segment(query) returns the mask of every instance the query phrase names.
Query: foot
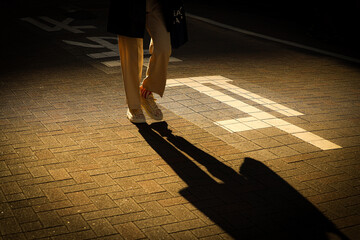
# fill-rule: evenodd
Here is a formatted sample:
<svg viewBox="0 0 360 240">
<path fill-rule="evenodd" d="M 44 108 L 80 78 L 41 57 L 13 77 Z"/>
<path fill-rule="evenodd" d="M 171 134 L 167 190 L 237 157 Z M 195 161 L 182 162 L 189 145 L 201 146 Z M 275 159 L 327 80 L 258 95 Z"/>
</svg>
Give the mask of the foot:
<svg viewBox="0 0 360 240">
<path fill-rule="evenodd" d="M 127 118 L 133 123 L 145 123 L 146 121 L 145 117 L 141 109 L 128 109 L 127 112 Z"/>
<path fill-rule="evenodd" d="M 155 120 L 162 120 L 163 118 L 163 114 L 161 110 L 160 110 L 155 102 L 155 100 L 152 93 L 150 93 L 146 98 L 142 96 L 141 97 L 141 105 L 150 117 L 154 119 Z"/>
</svg>

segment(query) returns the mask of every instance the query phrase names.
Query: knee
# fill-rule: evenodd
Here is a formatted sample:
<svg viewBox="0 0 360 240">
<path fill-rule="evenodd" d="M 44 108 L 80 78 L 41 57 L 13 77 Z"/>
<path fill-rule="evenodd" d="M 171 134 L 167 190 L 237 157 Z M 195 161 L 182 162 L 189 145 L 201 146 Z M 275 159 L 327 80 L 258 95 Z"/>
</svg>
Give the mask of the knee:
<svg viewBox="0 0 360 240">
<path fill-rule="evenodd" d="M 151 54 L 158 56 L 170 57 L 172 48 L 171 47 L 170 41 L 169 43 L 162 42 L 164 43 L 161 43 L 157 44 L 154 46 L 153 53 Z"/>
</svg>

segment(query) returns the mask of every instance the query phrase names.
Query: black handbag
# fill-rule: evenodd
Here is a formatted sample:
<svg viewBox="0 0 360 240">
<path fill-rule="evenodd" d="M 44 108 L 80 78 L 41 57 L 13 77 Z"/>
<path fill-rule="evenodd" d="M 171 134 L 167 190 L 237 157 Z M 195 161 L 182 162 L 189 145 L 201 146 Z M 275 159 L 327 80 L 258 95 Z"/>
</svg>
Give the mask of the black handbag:
<svg viewBox="0 0 360 240">
<path fill-rule="evenodd" d="M 171 19 L 172 19 L 170 32 L 172 49 L 173 48 L 178 48 L 184 44 L 188 41 L 188 35 L 186 19 L 184 5 L 182 0 L 173 0 L 171 4 L 171 12 L 172 10 Z"/>
</svg>

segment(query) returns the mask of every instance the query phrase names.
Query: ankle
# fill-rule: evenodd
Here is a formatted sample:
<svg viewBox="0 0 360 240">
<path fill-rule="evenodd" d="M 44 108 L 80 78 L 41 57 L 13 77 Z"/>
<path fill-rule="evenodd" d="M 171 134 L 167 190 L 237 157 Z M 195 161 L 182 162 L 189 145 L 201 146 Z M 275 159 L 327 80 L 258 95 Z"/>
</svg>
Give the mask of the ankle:
<svg viewBox="0 0 360 240">
<path fill-rule="evenodd" d="M 140 108 L 128 108 L 130 112 L 135 114 L 138 113 L 142 113 L 142 109 Z"/>
<path fill-rule="evenodd" d="M 146 89 L 141 85 L 140 88 L 140 93 L 141 97 L 145 98 L 146 100 L 152 93 L 152 92 Z"/>
</svg>

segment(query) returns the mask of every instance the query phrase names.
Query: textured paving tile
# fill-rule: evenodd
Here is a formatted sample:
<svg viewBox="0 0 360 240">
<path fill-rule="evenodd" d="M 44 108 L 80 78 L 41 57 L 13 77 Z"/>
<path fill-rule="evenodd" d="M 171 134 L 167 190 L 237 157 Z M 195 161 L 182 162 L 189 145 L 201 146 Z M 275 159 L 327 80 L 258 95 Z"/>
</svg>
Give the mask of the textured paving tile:
<svg viewBox="0 0 360 240">
<path fill-rule="evenodd" d="M 104 61 L 110 63 L 112 57 L 101 52 L 93 52 L 73 46 L 64 46 L 63 39 L 72 39 L 81 42 L 84 36 L 59 31 L 54 34 L 43 32 L 31 25 L 22 24 L 20 33 L 26 33 L 38 54 L 36 58 L 21 46 L 19 52 L 29 53 L 17 58 L 22 68 L 15 68 L 1 71 L 0 91 L 0 239 L 205 239 L 246 239 L 272 238 L 279 232 L 286 240 L 295 232 L 303 239 L 312 234 L 323 236 L 323 226 L 329 226 L 328 232 L 338 228 L 351 239 L 356 239 L 359 232 L 360 179 L 359 174 L 359 73 L 357 68 L 334 60 L 283 48 L 273 44 L 243 37 L 231 32 L 189 21 L 191 31 L 200 39 L 189 42 L 188 48 L 174 52 L 184 61 L 170 63 L 168 84 L 164 97 L 157 100 L 164 113 L 164 123 L 148 119 L 148 126 L 133 125 L 125 118 L 126 108 L 124 89 L 118 65 L 108 67 L 87 56 L 110 57 Z M 94 35 L 105 29 L 93 29 Z M 308 229 L 306 222 L 315 227 Z"/>
</svg>

